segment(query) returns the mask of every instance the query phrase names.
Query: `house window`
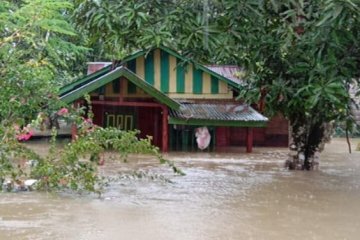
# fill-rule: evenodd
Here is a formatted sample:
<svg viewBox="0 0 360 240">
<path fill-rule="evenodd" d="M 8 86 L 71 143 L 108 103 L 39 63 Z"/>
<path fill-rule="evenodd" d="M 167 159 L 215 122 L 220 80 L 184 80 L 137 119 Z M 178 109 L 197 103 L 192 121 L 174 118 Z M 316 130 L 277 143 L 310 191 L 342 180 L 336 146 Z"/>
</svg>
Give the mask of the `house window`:
<svg viewBox="0 0 360 240">
<path fill-rule="evenodd" d="M 118 79 L 113 81 L 112 82 L 112 92 L 117 94 L 120 93 L 120 80 Z"/>
<path fill-rule="evenodd" d="M 133 83 L 129 81 L 128 82 L 128 93 L 131 94 L 135 94 L 136 92 L 136 85 Z"/>
</svg>

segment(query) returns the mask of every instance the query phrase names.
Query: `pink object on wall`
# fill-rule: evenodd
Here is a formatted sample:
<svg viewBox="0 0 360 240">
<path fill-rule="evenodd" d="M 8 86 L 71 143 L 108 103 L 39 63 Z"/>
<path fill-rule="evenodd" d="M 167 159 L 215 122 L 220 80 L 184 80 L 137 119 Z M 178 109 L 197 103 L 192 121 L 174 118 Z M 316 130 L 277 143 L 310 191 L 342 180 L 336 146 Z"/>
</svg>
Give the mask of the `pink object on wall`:
<svg viewBox="0 0 360 240">
<path fill-rule="evenodd" d="M 195 135 L 197 144 L 199 149 L 203 150 L 207 148 L 209 145 L 211 140 L 211 136 L 207 128 L 208 127 L 200 127 L 195 129 Z"/>
</svg>

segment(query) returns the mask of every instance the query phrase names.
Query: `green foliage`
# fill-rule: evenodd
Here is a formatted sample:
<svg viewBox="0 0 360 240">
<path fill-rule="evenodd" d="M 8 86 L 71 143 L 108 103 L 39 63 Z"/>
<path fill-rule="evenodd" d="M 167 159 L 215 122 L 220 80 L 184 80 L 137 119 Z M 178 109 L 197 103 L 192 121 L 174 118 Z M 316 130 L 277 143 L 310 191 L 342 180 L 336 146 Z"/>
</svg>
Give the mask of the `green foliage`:
<svg viewBox="0 0 360 240">
<path fill-rule="evenodd" d="M 247 81 L 241 92 L 240 97 L 250 102 L 266 102 L 265 110 L 269 116 L 279 112 L 289 119 L 293 130 L 293 139 L 298 151 L 305 155 L 305 164 L 319 148 L 324 138 L 325 124 L 332 121 L 345 122 L 345 126 L 349 129 L 354 122 L 351 113 L 351 97 L 349 93 L 350 85 L 359 80 L 359 57 L 360 49 L 358 39 L 360 33 L 359 22 L 360 18 L 358 9 L 360 5 L 358 1 L 296 1 L 291 0 L 287 1 L 258 1 L 257 12 L 258 17 L 253 17 L 247 21 L 251 26 L 238 25 L 238 33 L 246 27 L 246 37 L 242 38 L 245 48 L 238 62 L 244 64 L 248 72 Z"/>
<path fill-rule="evenodd" d="M 152 145 L 150 137 L 143 139 L 138 138 L 139 131 L 123 131 L 116 128 L 102 128 L 97 126 L 92 123 L 92 119 L 93 115 L 90 102 L 90 96 L 86 94 L 85 99 L 89 104 L 88 118 L 83 118 L 84 113 L 83 108 L 63 108 L 56 113 L 64 119 L 76 125 L 78 129 L 78 133 L 76 139 L 67 144 L 63 147 L 59 147 L 56 141 L 56 137 L 57 131 L 55 127 L 52 130 L 52 136 L 48 153 L 46 156 L 42 156 L 28 148 L 17 140 L 20 129 L 16 126 L 9 127 L 9 126 L 0 125 L 0 144 L 0 191 L 4 182 L 10 182 L 10 186 L 6 186 L 8 191 L 16 189 L 15 184 L 19 190 L 25 188 L 24 184 L 26 179 L 30 178 L 38 180 L 34 188 L 45 191 L 65 190 L 67 189 L 78 192 L 88 191 L 100 194 L 104 187 L 108 182 L 107 178 L 99 176 L 96 166 L 104 164 L 104 154 L 106 150 L 116 151 L 118 155 L 118 160 L 126 161 L 129 154 L 149 154 L 157 158 L 161 164 L 167 164 L 177 174 L 183 175 L 183 172 L 175 166 L 173 162 L 164 159 L 158 148 Z M 44 123 L 44 118 L 47 113 L 41 112 L 36 120 L 33 120 L 29 128 L 41 128 Z M 53 112 L 48 115 L 54 115 Z"/>
<path fill-rule="evenodd" d="M 50 106 L 56 101 L 56 91 L 61 82 L 63 76 L 69 76 L 69 71 L 72 64 L 83 55 L 87 49 L 77 45 L 78 40 L 75 30 L 69 22 L 68 13 L 73 8 L 69 1 L 61 0 L 55 0 L 51 1 L 43 0 L 28 0 L 24 1 L 2 1 L 0 9 L 0 122 L 6 121 L 10 123 L 18 122 L 24 124 L 24 119 L 31 119 L 41 108 Z"/>
<path fill-rule="evenodd" d="M 117 151 L 125 161 L 129 153 L 140 153 L 153 154 L 162 163 L 167 163 L 175 172 L 182 174 L 173 163 L 164 159 L 157 148 L 152 146 L 149 139 L 137 139 L 138 132 L 123 132 L 116 129 L 110 129 L 95 128 L 88 120 L 84 121 L 75 115 L 71 120 L 80 125 L 79 135 L 76 141 L 70 143 L 59 151 L 54 138 L 48 155 L 43 157 L 30 150 L 16 140 L 17 128 L 21 129 L 38 115 L 37 120 L 33 122 L 40 125 L 63 105 L 57 98 L 57 87 L 72 74 L 74 63 L 83 56 L 88 49 L 79 45 L 81 41 L 69 20 L 69 16 L 72 11 L 72 5 L 70 1 L 62 0 L 25 0 L 23 1 L 2 1 L 0 8 L 0 151 L 0 188 L 6 179 L 10 179 L 12 184 L 22 185 L 25 179 L 30 177 L 38 180 L 36 187 L 40 190 L 73 189 L 71 190 L 98 192 L 104 183 L 97 173 L 97 161 L 88 161 L 99 159 L 105 150 L 110 148 Z M 137 27 L 142 27 L 139 15 L 145 21 L 147 17 L 137 12 L 140 8 L 144 10 L 144 3 L 134 10 L 127 8 L 130 13 L 126 18 L 130 18 L 127 22 L 132 24 L 131 16 L 136 17 L 135 23 Z M 30 168 L 24 164 L 30 160 L 36 163 Z M 114 44 L 121 49 L 124 45 Z M 106 34 L 106 29 L 99 28 Z"/>
<path fill-rule="evenodd" d="M 79 0 L 75 2 L 76 9 L 74 13 L 74 18 L 78 27 L 87 36 L 89 47 L 93 48 L 93 58 L 98 61 L 100 59 L 120 60 L 138 50 L 152 47 L 162 45 L 185 51 L 182 53 L 194 59 L 194 51 L 199 51 L 203 54 L 197 56 L 198 59 L 206 59 L 206 56 L 210 56 L 210 51 L 218 46 L 220 42 L 215 36 L 220 33 L 215 24 L 216 15 L 215 6 L 219 4 L 218 1 L 204 1 L 205 5 L 200 1 L 159 1 L 155 0 L 149 1 L 125 0 L 113 1 L 85 1 Z M 194 50 L 191 52 L 186 50 L 190 49 Z"/>
<path fill-rule="evenodd" d="M 137 135 L 139 131 L 124 131 L 114 128 L 109 128 L 105 129 L 98 127 L 89 129 L 87 125 L 80 127 L 80 133 L 75 141 L 69 143 L 63 147 L 59 147 L 56 141 L 56 129 L 54 132 L 48 154 L 44 157 L 37 154 L 22 144 L 15 140 L 14 132 L 8 132 L 1 145 L 0 152 L 0 184 L 10 179 L 14 183 L 23 184 L 24 180 L 28 178 L 32 178 L 38 180 L 35 188 L 39 190 L 48 191 L 63 190 L 67 189 L 78 192 L 92 192 L 100 194 L 104 186 L 107 182 L 105 178 L 100 176 L 97 171 L 97 166 L 105 151 L 110 149 L 119 153 L 119 160 L 126 161 L 128 154 L 150 154 L 158 159 L 161 164 L 167 163 L 175 173 L 184 175 L 174 164 L 174 163 L 163 158 L 158 148 L 152 145 L 149 139 L 138 139 Z M 30 168 L 25 163 L 33 162 Z"/>
<path fill-rule="evenodd" d="M 265 104 L 266 114 L 270 116 L 280 112 L 290 120 L 293 130 L 293 139 L 299 153 L 304 153 L 306 161 L 314 155 L 325 136 L 326 123 L 333 121 L 344 122 L 347 129 L 352 129 L 350 85 L 355 81 L 359 81 L 359 66 L 360 2 L 355 0 L 338 1 L 334 0 L 309 1 L 305 0 L 286 0 L 282 1 L 260 0 L 235 1 L 231 0 L 181 1 L 80 1 L 75 2 L 76 10 L 74 16 L 78 25 L 89 38 L 89 46 L 94 47 L 94 57 L 120 60 L 133 51 L 162 44 L 177 49 L 190 58 L 202 62 L 236 64 L 246 67 L 246 84 L 242 87 L 239 97 L 247 102 Z"/>
</svg>

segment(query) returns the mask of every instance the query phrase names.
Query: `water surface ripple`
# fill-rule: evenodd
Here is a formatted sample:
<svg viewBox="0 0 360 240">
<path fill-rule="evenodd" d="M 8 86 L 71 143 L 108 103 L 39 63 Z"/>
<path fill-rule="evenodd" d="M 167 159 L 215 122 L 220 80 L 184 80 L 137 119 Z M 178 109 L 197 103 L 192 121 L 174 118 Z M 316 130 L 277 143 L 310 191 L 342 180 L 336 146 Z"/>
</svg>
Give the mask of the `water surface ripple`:
<svg viewBox="0 0 360 240">
<path fill-rule="evenodd" d="M 4 193 L 0 195 L 0 239 L 74 239 L 78 240 L 93 239 L 172 239 L 203 240 L 228 239 L 274 239 L 278 240 L 295 239 L 360 239 L 360 151 L 349 155 L 344 140 L 335 138 L 321 155 L 320 171 L 307 172 L 299 171 L 290 172 L 283 169 L 283 163 L 287 153 L 286 149 L 257 148 L 253 154 L 237 153 L 212 154 L 208 153 L 174 153 L 167 155 L 185 172 L 186 176 L 176 176 L 165 166 L 161 166 L 153 159 L 146 157 L 133 158 L 126 164 L 108 160 L 100 170 L 102 174 L 119 178 L 117 182 L 111 185 L 101 199 L 91 196 L 60 195 L 33 192 L 17 193 Z M 131 173 L 145 173 L 142 178 L 134 178 Z M 41 142 L 31 146 L 41 148 Z"/>
</svg>

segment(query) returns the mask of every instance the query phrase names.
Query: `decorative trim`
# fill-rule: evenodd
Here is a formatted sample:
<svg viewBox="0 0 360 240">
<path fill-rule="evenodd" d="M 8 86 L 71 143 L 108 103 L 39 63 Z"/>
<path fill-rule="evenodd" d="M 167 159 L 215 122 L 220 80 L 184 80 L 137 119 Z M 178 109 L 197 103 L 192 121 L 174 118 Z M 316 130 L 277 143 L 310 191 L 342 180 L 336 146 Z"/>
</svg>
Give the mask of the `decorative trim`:
<svg viewBox="0 0 360 240">
<path fill-rule="evenodd" d="M 227 78 L 209 69 L 202 65 L 187 58 L 182 56 L 175 51 L 169 48 L 162 46 L 160 46 L 159 49 L 160 49 L 167 52 L 172 55 L 184 61 L 184 62 L 193 63 L 194 67 L 194 68 L 199 69 L 211 75 L 216 77 L 221 80 L 224 81 L 233 87 L 235 87 L 237 90 L 239 87 L 240 86 Z"/>
<path fill-rule="evenodd" d="M 61 100 L 68 103 L 72 102 L 82 97 L 84 94 L 89 93 L 106 84 L 122 76 L 123 76 L 150 95 L 156 99 L 160 102 L 175 110 L 179 108 L 180 104 L 170 98 L 161 92 L 159 91 L 132 72 L 125 67 L 121 66 L 100 77 L 93 80 L 84 85 L 77 88 L 72 91 L 67 93 L 60 97 Z"/>
<path fill-rule="evenodd" d="M 64 86 L 60 89 L 59 94 L 62 95 L 74 89 L 80 85 L 93 80 L 101 76 L 102 75 L 107 73 L 111 69 L 111 65 L 106 67 L 105 67 L 83 78 L 81 78 L 74 82 Z"/>
<path fill-rule="evenodd" d="M 199 119 L 183 119 L 171 117 L 169 117 L 169 124 L 189 125 L 204 126 L 219 126 L 240 127 L 266 127 L 267 122 L 259 121 L 239 121 L 219 120 Z"/>
<path fill-rule="evenodd" d="M 158 49 L 163 51 L 189 64 L 189 65 L 193 65 L 192 68 L 201 70 L 215 77 L 220 80 L 224 81 L 229 85 L 237 89 L 239 89 L 240 86 L 232 81 L 221 75 L 209 69 L 204 66 L 197 63 L 189 59 L 182 56 L 175 51 L 163 46 L 156 48 L 152 48 L 145 50 L 141 50 L 125 58 L 114 67 L 118 67 L 122 64 L 140 57 L 144 56 L 145 60 L 144 79 L 146 79 L 151 85 L 155 85 L 154 72 L 154 50 Z M 71 91 L 89 83 L 103 75 L 108 73 L 114 66 L 111 64 L 83 78 L 81 78 L 74 82 L 64 86 L 60 89 L 59 94 L 64 95 Z M 182 90 L 182 85 L 184 88 L 184 90 L 187 89 L 185 84 L 177 82 L 177 90 L 180 94 Z M 182 76 L 184 68 L 182 66 L 179 75 Z M 181 64 L 178 60 L 177 63 L 177 70 Z"/>
</svg>

